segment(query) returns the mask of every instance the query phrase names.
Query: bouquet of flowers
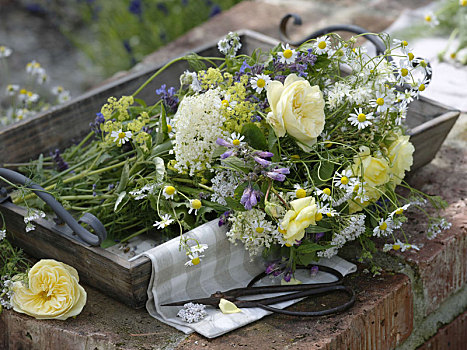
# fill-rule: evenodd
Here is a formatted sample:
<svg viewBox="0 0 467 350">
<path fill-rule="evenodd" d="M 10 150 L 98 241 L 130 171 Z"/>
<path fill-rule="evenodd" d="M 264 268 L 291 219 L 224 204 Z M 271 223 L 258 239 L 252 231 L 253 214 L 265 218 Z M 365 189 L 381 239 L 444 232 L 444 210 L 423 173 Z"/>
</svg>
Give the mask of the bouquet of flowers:
<svg viewBox="0 0 467 350">
<path fill-rule="evenodd" d="M 242 242 L 252 257 L 262 253 L 267 262 L 266 272 L 290 282 L 297 264 L 307 265 L 323 257 L 332 257 L 349 241 L 359 242 L 363 249 L 362 257 L 370 257 L 375 248 L 374 238 L 386 239 L 383 250 L 419 249 L 407 241 L 396 238 L 395 231 L 401 230 L 408 210 L 423 206 L 429 199 L 436 207 L 444 204 L 439 198 L 425 195 L 404 183 L 404 176 L 411 166 L 414 149 L 406 133 L 405 121 L 408 105 L 430 83 L 426 78 L 429 66 L 406 49 L 406 41 L 397 41 L 392 45 L 404 52 L 397 63 L 388 59 L 391 53 L 389 37 L 381 36 L 388 48 L 385 55 L 372 57 L 356 44 L 357 37 L 344 42 L 338 35 L 324 36 L 295 48 L 280 44 L 269 52 L 256 51 L 250 56 L 236 53 L 241 47 L 240 38 L 233 32 L 217 44 L 224 57 L 202 57 L 194 55 L 179 58 L 162 68 L 131 96 L 111 97 L 98 113 L 91 132 L 82 142 L 54 155 L 56 167 L 46 168 L 44 157 L 32 163 L 29 169 L 35 180 L 56 196 L 67 209 L 77 212 L 91 212 L 102 220 L 110 237 L 103 245 L 122 243 L 146 231 L 166 239 L 187 231 L 205 222 L 219 218 L 219 225 L 228 225 L 228 236 L 232 243 Z M 171 63 L 188 59 L 192 69 L 180 75 L 180 87 L 168 87 L 164 85 L 155 92 L 162 98 L 152 106 L 136 97 L 144 87 Z M 187 265 L 197 265 L 209 251 L 205 243 L 182 237 L 180 249 L 187 251 Z M 43 214 L 41 204 L 22 187 L 14 195 L 15 203 L 25 203 L 29 209 L 27 229 L 34 229 L 32 221 Z M 432 237 L 448 225 L 443 219 L 429 217 L 428 235 Z M 406 189 L 403 197 L 397 185 Z"/>
</svg>

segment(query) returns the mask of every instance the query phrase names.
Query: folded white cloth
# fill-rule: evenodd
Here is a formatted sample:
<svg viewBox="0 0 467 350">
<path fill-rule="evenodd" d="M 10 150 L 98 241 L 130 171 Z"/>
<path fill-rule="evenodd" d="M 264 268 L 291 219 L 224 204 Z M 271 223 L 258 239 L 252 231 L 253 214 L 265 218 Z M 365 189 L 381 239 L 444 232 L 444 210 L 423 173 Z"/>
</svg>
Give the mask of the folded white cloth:
<svg viewBox="0 0 467 350">
<path fill-rule="evenodd" d="M 171 240 L 142 254 L 152 259 L 152 274 L 148 290 L 149 299 L 146 305 L 148 312 L 155 318 L 188 334 L 195 331 L 209 338 L 213 338 L 260 319 L 271 312 L 266 311 L 259 308 L 244 308 L 241 313 L 231 314 L 224 314 L 219 310 L 210 307 L 206 308 L 208 315 L 200 321 L 195 323 L 188 323 L 176 316 L 181 307 L 162 307 L 161 304 L 177 301 L 208 297 L 216 291 L 224 291 L 234 288 L 246 286 L 251 279 L 263 271 L 265 267 L 260 259 L 251 260 L 249 254 L 241 244 L 235 245 L 229 242 L 226 235 L 226 228 L 217 226 L 219 221 L 215 220 L 190 231 L 187 235 L 196 239 L 201 243 L 206 244 L 210 247 L 204 252 L 205 256 L 200 264 L 196 266 L 185 266 L 187 259 L 185 252 L 179 250 L 179 238 Z M 321 259 L 319 263 L 334 268 L 344 275 L 356 271 L 356 266 L 336 256 L 331 259 Z M 335 280 L 334 276 L 320 271 L 313 279 L 304 271 L 297 271 L 296 277 L 304 283 L 331 282 Z M 296 302 L 297 300 L 277 304 L 277 307 L 284 308 Z M 271 280 L 266 278 L 255 285 L 271 284 Z"/>
</svg>

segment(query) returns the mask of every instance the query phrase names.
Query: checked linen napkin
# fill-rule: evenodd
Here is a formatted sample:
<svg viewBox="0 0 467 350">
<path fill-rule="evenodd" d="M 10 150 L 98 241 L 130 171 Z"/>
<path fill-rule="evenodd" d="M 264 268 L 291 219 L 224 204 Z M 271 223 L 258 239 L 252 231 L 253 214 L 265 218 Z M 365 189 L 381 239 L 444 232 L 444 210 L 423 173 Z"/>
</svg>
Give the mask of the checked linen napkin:
<svg viewBox="0 0 467 350">
<path fill-rule="evenodd" d="M 244 248 L 242 244 L 235 245 L 230 243 L 226 235 L 227 228 L 218 226 L 218 221 L 214 220 L 191 231 L 187 235 L 209 246 L 201 263 L 196 266 L 184 266 L 187 259 L 185 252 L 179 250 L 179 237 L 147 251 L 142 254 L 152 260 L 152 274 L 148 289 L 148 300 L 146 306 L 150 315 L 157 319 L 182 331 L 187 334 L 196 332 L 208 338 L 214 338 L 262 318 L 272 312 L 257 308 L 244 308 L 241 313 L 229 314 L 224 314 L 219 310 L 210 307 L 206 307 L 207 316 L 198 322 L 194 323 L 188 323 L 176 316 L 181 307 L 175 306 L 159 306 L 163 304 L 175 301 L 206 297 L 217 291 L 223 291 L 239 287 L 245 287 L 252 278 L 264 271 L 264 264 L 258 259 L 251 261 L 249 254 Z M 336 256 L 331 259 L 321 259 L 319 263 L 333 268 L 345 275 L 356 271 L 355 265 Z M 321 272 L 311 278 L 309 274 L 303 270 L 296 273 L 296 277 L 304 283 L 331 282 L 335 280 L 334 276 Z M 284 308 L 300 300 L 293 300 L 274 305 L 280 308 Z M 265 278 L 255 286 L 272 284 L 271 279 Z M 263 297 L 258 294 L 257 298 Z"/>
</svg>

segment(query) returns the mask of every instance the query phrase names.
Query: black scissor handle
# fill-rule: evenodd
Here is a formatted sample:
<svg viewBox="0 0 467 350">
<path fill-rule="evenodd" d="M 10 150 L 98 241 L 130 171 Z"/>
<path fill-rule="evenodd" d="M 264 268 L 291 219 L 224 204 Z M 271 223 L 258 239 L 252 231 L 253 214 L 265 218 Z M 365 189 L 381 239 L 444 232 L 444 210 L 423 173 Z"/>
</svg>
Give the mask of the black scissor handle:
<svg viewBox="0 0 467 350">
<path fill-rule="evenodd" d="M 51 194 L 47 192 L 40 186 L 36 184 L 30 179 L 19 173 L 5 168 L 0 168 L 0 178 L 2 177 L 10 182 L 20 184 L 29 188 L 40 198 L 50 206 L 61 220 L 62 220 L 85 242 L 93 246 L 99 246 L 103 240 L 105 240 L 107 233 L 105 228 L 101 222 L 93 215 L 89 213 L 85 213 L 78 222 L 74 219 L 72 215 L 66 211 L 63 207 Z M 79 222 L 87 224 L 94 230 L 95 234 L 92 233 L 82 226 L 81 226 Z M 7 192 L 3 189 L 3 198 Z"/>
</svg>

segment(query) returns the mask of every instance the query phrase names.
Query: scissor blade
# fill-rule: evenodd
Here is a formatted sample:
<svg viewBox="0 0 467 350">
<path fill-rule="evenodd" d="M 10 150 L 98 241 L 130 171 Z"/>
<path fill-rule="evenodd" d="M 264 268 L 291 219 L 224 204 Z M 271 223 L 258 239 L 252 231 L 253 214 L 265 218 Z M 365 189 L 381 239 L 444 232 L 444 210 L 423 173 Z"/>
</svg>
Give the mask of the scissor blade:
<svg viewBox="0 0 467 350">
<path fill-rule="evenodd" d="M 203 298 L 180 301 L 177 301 L 169 303 L 161 304 L 161 306 L 182 306 L 188 303 L 194 303 L 206 305 L 216 306 L 220 303 L 218 298 L 208 297 L 210 298 Z"/>
</svg>

